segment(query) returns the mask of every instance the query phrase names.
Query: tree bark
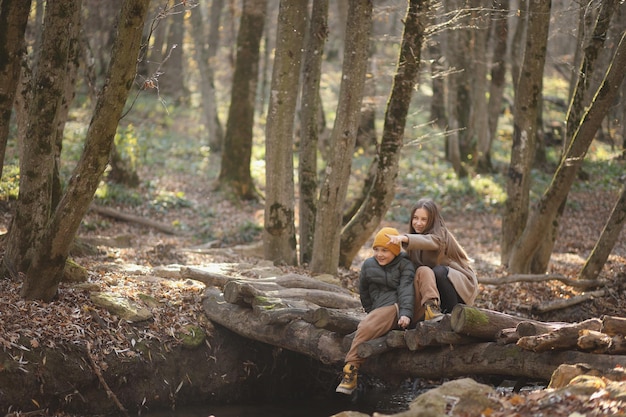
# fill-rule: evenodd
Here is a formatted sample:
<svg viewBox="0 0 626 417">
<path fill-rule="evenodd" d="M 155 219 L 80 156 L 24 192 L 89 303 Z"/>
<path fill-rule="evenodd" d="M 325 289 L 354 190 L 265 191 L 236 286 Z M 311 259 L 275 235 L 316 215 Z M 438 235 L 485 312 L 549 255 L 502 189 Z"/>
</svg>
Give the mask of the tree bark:
<svg viewBox="0 0 626 417">
<path fill-rule="evenodd" d="M 579 275 L 579 279 L 584 280 L 596 280 L 611 252 L 617 242 L 626 220 L 626 185 L 624 185 L 620 195 L 614 206 L 610 216 L 606 223 L 602 232 L 592 251 L 586 261 Z"/>
<path fill-rule="evenodd" d="M 511 273 L 528 273 L 530 265 L 523 268 L 519 265 L 511 265 L 510 258 L 513 247 L 524 231 L 529 211 L 529 200 L 531 172 L 535 150 L 537 112 L 539 108 L 539 101 L 543 83 L 543 75 L 550 18 L 551 0 L 542 0 L 535 2 L 531 2 L 530 7 L 523 64 L 515 95 L 513 141 L 507 177 L 507 199 L 505 205 L 502 222 L 501 249 L 501 263 L 509 267 Z"/>
<path fill-rule="evenodd" d="M 20 73 L 21 56 L 24 52 L 24 36 L 30 11 L 31 0 L 3 0 L 0 4 L 0 177 L 2 177 L 6 148 L 12 111 Z"/>
<path fill-rule="evenodd" d="M 55 142 L 58 116 L 64 95 L 71 38 L 67 36 L 67 29 L 80 6 L 80 2 L 49 1 L 46 6 L 44 29 L 40 55 L 33 79 L 33 95 L 30 100 L 27 125 L 25 136 L 19 139 L 23 144 L 20 159 L 20 180 L 18 201 L 14 216 L 10 225 L 4 262 L 8 269 L 17 272 L 27 273 L 38 245 L 50 218 L 52 208 L 52 195 L 55 159 Z"/>
<path fill-rule="evenodd" d="M 215 58 L 220 40 L 220 33 L 219 28 L 221 20 L 221 12 L 224 4 L 224 0 L 211 0 L 209 15 L 209 29 L 208 36 L 205 36 L 205 25 L 201 8 L 206 7 L 206 1 L 201 2 L 196 10 L 192 10 L 191 18 L 192 30 L 200 79 L 200 87 L 202 104 L 203 118 L 207 131 L 208 138 L 207 142 L 212 152 L 221 153 L 223 145 L 224 135 L 217 111 L 217 101 L 214 83 L 214 72 Z"/>
<path fill-rule="evenodd" d="M 616 0 L 609 0 L 600 4 L 600 9 L 590 38 L 584 42 L 588 44 L 584 49 L 584 55 L 578 72 L 578 76 L 573 95 L 571 99 L 566 118 L 566 127 L 562 147 L 563 151 L 561 157 L 568 147 L 573 133 L 573 128 L 578 125 L 586 103 L 590 101 L 590 90 L 593 79 L 597 78 L 596 63 L 606 39 L 612 14 L 616 12 Z M 567 197 L 565 198 L 559 207 L 549 228 L 544 231 L 541 243 L 533 255 L 529 271 L 533 273 L 543 273 L 547 270 L 555 242 L 558 236 L 560 220 L 565 209 Z M 581 18 L 587 18 L 586 12 Z M 543 122 L 537 124 L 542 127 Z M 581 21 L 581 27 L 585 25 Z"/>
<path fill-rule="evenodd" d="M 293 153 L 294 117 L 296 109 L 307 15 L 306 3 L 291 4 L 284 0 L 280 2 L 277 33 L 277 44 L 273 67 L 272 82 L 266 129 L 266 192 L 263 241 L 265 258 L 277 264 L 298 265 L 295 225 L 295 189 L 293 173 Z"/>
<path fill-rule="evenodd" d="M 339 264 L 344 267 L 349 268 L 355 256 L 380 223 L 395 197 L 395 183 L 399 169 L 399 161 L 404 141 L 404 134 L 407 116 L 411 101 L 413 91 L 418 78 L 422 45 L 424 38 L 425 25 L 424 21 L 428 3 L 428 0 L 410 0 L 404 22 L 405 26 L 402 43 L 395 76 L 387 108 L 377 163 L 377 172 L 369 194 L 357 213 L 345 227 L 341 235 Z"/>
<path fill-rule="evenodd" d="M 319 85 L 320 85 L 322 60 L 325 43 L 328 37 L 328 0 L 314 0 L 303 62 L 301 116 L 301 125 L 298 172 L 299 176 L 299 240 L 300 250 L 299 257 L 301 265 L 309 264 L 312 257 L 315 226 L 318 175 L 317 163 L 319 136 L 319 112 L 321 108 Z"/>
<path fill-rule="evenodd" d="M 232 84 L 230 104 L 222 154 L 220 171 L 217 187 L 228 194 L 233 194 L 237 199 L 252 200 L 257 199 L 257 193 L 250 172 L 250 166 L 252 147 L 254 113 L 259 63 L 260 44 L 265 20 L 265 11 L 267 7 L 267 0 L 244 0 L 240 26 L 237 38 L 237 55 Z"/>
<path fill-rule="evenodd" d="M 626 73 L 622 70 L 626 65 L 626 33 L 620 40 L 611 64 L 601 85 L 597 92 L 591 105 L 586 112 L 572 139 L 571 143 L 554 175 L 551 183 L 538 203 L 529 220 L 528 224 L 511 254 L 509 267 L 512 272 L 523 271 L 528 268 L 528 263 L 541 239 L 542 233 L 553 222 L 559 207 L 565 200 L 596 132 L 618 93 Z"/>
<path fill-rule="evenodd" d="M 316 215 L 312 258 L 310 267 L 312 271 L 323 273 L 335 273 L 339 264 L 343 204 L 347 193 L 353 151 L 357 135 L 366 70 L 372 20 L 372 0 L 349 0 L 348 22 L 346 28 L 346 45 L 342 71 L 343 76 L 340 88 L 335 124 L 331 136 L 331 148 L 333 152 L 326 168 L 325 176 L 321 185 Z"/>
<path fill-rule="evenodd" d="M 471 136 L 470 141 L 474 143 L 473 156 L 470 162 L 474 167 L 478 168 L 479 164 L 485 162 L 485 158 L 490 155 L 491 142 L 489 132 L 489 114 L 487 97 L 486 93 L 489 89 L 487 79 L 488 70 L 487 55 L 488 37 L 490 26 L 489 12 L 481 7 L 483 2 L 479 0 L 474 0 L 471 4 L 472 9 L 471 14 L 471 58 L 470 69 L 472 76 L 471 94 L 472 98 L 470 129 Z"/>
<path fill-rule="evenodd" d="M 507 15 L 509 10 L 509 0 L 494 0 L 494 9 L 492 13 L 491 21 L 494 28 L 494 47 L 491 71 L 491 81 L 489 85 L 488 120 L 488 145 L 485 152 L 479 155 L 477 163 L 477 171 L 485 173 L 493 171 L 493 165 L 491 159 L 491 148 L 493 143 L 497 136 L 497 130 L 499 118 L 502 111 L 503 94 L 505 86 L 506 64 L 506 57 L 509 28 Z"/>
<path fill-rule="evenodd" d="M 29 299 L 51 300 L 56 293 L 70 247 L 82 220 L 89 207 L 107 164 L 117 125 L 136 72 L 138 51 L 140 51 L 143 25 L 150 0 L 126 0 L 123 5 L 119 18 L 107 80 L 97 103 L 88 131 L 84 150 L 81 158 L 70 179 L 66 191 L 42 233 L 22 289 L 22 297 Z"/>
</svg>

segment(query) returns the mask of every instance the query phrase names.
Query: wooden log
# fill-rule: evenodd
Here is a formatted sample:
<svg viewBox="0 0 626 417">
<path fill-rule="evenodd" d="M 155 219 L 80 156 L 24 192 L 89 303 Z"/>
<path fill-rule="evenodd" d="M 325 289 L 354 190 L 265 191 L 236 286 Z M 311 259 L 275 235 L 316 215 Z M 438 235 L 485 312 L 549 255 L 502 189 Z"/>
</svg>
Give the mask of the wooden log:
<svg viewBox="0 0 626 417">
<path fill-rule="evenodd" d="M 610 316 L 602 316 L 602 332 L 611 336 L 620 335 L 626 335 L 626 318 Z"/>
<path fill-rule="evenodd" d="M 551 332 L 535 336 L 529 336 L 521 337 L 516 344 L 522 348 L 536 352 L 541 352 L 549 350 L 559 350 L 576 349 L 580 331 L 585 329 L 598 331 L 602 328 L 602 323 L 600 319 L 591 319 L 581 322 L 565 326 Z"/>
<path fill-rule="evenodd" d="M 617 355 L 595 354 L 578 351 L 547 351 L 537 353 L 523 349 L 513 344 L 499 346 L 494 341 L 450 347 L 428 347 L 416 354 L 408 350 L 399 349 L 376 356 L 376 360 L 367 361 L 363 364 L 362 371 L 382 378 L 388 381 L 399 382 L 410 377 L 429 378 L 455 378 L 470 375 L 501 375 L 510 377 L 549 381 L 553 371 L 561 364 L 585 363 L 596 369 L 611 369 L 624 364 L 624 356 Z"/>
<path fill-rule="evenodd" d="M 521 321 L 530 321 L 529 319 L 514 316 L 503 313 L 481 308 L 458 304 L 454 308 L 451 314 L 451 327 L 454 332 L 488 341 L 495 341 L 499 332 L 503 329 L 516 327 Z"/>
<path fill-rule="evenodd" d="M 598 331 L 584 329 L 580 331 L 580 333 L 577 342 L 578 347 L 582 350 L 589 351 L 593 353 L 606 353 L 608 350 L 612 342 L 612 338 L 608 335 Z"/>
<path fill-rule="evenodd" d="M 260 322 L 264 325 L 278 325 L 287 324 L 294 320 L 301 320 L 310 315 L 311 310 L 307 308 L 276 308 L 272 309 L 264 309 L 256 313 Z"/>
<path fill-rule="evenodd" d="M 260 298 L 305 300 L 323 307 L 346 309 L 362 307 L 360 301 L 349 295 L 342 293 L 313 289 L 276 287 L 277 289 L 268 291 L 257 287 L 268 284 L 253 283 L 248 281 L 229 281 L 224 287 L 224 298 L 227 302 L 240 305 L 243 303 L 252 304 L 253 300 Z"/>
<path fill-rule="evenodd" d="M 552 302 L 546 303 L 539 305 L 535 305 L 532 307 L 533 311 L 539 313 L 543 313 L 553 311 L 570 307 L 584 302 L 593 299 L 602 297 L 606 294 L 606 290 L 596 290 L 566 299 L 559 299 Z"/>
<path fill-rule="evenodd" d="M 504 345 L 508 344 L 515 343 L 519 340 L 520 336 L 518 333 L 516 328 L 506 328 L 508 329 L 503 329 L 497 334 L 496 339 L 496 343 L 499 345 Z"/>
<path fill-rule="evenodd" d="M 387 345 L 393 348 L 407 348 L 405 337 L 405 330 L 391 330 L 386 336 L 386 341 Z"/>
<path fill-rule="evenodd" d="M 365 316 L 365 312 L 350 312 L 343 310 L 332 309 L 321 307 L 314 310 L 310 318 L 310 322 L 319 328 L 322 328 L 342 334 L 349 334 L 356 331 L 358 325 Z"/>
<path fill-rule="evenodd" d="M 387 345 L 386 340 L 386 336 L 384 336 L 371 340 L 370 340 L 360 344 L 357 349 L 357 355 L 362 358 L 368 358 L 372 356 L 378 355 L 391 350 L 395 349 Z"/>
<path fill-rule="evenodd" d="M 283 325 L 277 325 L 267 326 L 263 325 L 256 314 L 249 308 L 225 302 L 221 291 L 214 287 L 210 287 L 205 290 L 203 302 L 203 309 L 208 318 L 215 323 L 225 327 L 244 337 L 264 343 L 276 346 L 306 355 L 327 364 L 335 364 L 342 363 L 347 352 L 342 347 L 343 337 L 333 332 L 318 328 L 301 320 L 295 320 Z"/>
<path fill-rule="evenodd" d="M 357 348 L 357 355 L 362 358 L 367 358 L 381 354 L 395 349 L 407 347 L 404 336 L 406 332 L 403 330 L 393 330 L 383 336 L 363 343 Z"/>
<path fill-rule="evenodd" d="M 446 314 L 440 321 L 423 321 L 416 323 L 416 328 L 405 331 L 405 340 L 407 348 L 413 351 L 422 349 L 428 346 L 455 345 L 459 345 L 471 343 L 476 343 L 478 339 L 460 334 L 452 331 L 451 324 L 450 315 Z"/>
<path fill-rule="evenodd" d="M 623 355 L 626 354 L 626 336 L 620 335 L 616 335 L 612 337 L 612 341 L 607 352 L 605 353 L 612 354 L 619 354 Z"/>
<path fill-rule="evenodd" d="M 193 279 L 204 283 L 208 286 L 214 286 L 222 288 L 229 282 L 234 280 L 252 283 L 257 283 L 274 284 L 280 287 L 289 288 L 304 288 L 322 290 L 350 295 L 350 291 L 340 286 L 321 281 L 315 278 L 297 274 L 287 274 L 274 277 L 260 278 L 246 278 L 236 275 L 231 275 L 209 270 L 199 267 L 183 267 L 180 271 L 181 278 Z"/>
<path fill-rule="evenodd" d="M 111 208 L 99 206 L 92 204 L 90 206 L 90 210 L 100 215 L 110 217 L 115 219 L 138 224 L 150 227 L 167 234 L 172 235 L 183 235 L 183 233 L 165 224 L 146 218 L 143 216 L 137 216 L 119 211 Z"/>
<path fill-rule="evenodd" d="M 582 280 L 570 278 L 561 274 L 515 274 L 497 278 L 489 277 L 479 277 L 479 283 L 486 285 L 500 285 L 517 282 L 529 282 L 538 283 L 553 280 L 557 280 L 566 285 L 584 289 L 591 288 L 596 288 L 605 284 L 601 281 L 595 280 Z"/>
<path fill-rule="evenodd" d="M 197 267 L 183 267 L 180 271 L 181 279 L 191 279 L 202 282 L 208 286 L 213 286 L 221 288 L 228 282 L 232 280 L 241 279 L 241 277 L 230 276 L 228 275 L 204 269 Z"/>
<path fill-rule="evenodd" d="M 516 326 L 516 330 L 517 334 L 521 337 L 526 336 L 534 336 L 550 332 L 562 327 L 569 325 L 571 323 L 553 322 L 548 322 L 526 321 L 522 321 Z"/>
</svg>

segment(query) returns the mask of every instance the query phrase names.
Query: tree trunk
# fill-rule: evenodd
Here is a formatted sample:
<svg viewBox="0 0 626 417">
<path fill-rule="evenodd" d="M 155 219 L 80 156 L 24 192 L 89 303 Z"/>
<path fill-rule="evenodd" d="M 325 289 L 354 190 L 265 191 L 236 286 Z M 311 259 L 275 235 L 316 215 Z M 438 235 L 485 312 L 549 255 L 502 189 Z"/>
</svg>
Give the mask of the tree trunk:
<svg viewBox="0 0 626 417">
<path fill-rule="evenodd" d="M 542 0 L 537 2 L 532 2 L 529 10 L 527 33 L 523 64 L 515 95 L 514 114 L 513 141 L 511 152 L 511 157 L 507 177 L 507 199 L 505 205 L 502 222 L 501 249 L 501 264 L 508 266 L 513 246 L 524 230 L 529 210 L 529 197 L 531 176 L 535 147 L 537 112 L 541 92 L 550 17 L 551 0 Z M 518 270 L 512 269 L 511 273 L 527 273 L 529 270 Z"/>
<path fill-rule="evenodd" d="M 224 4 L 224 0 L 212 0 L 209 14 L 210 18 L 209 23 L 209 32 L 208 37 L 205 37 L 203 14 L 199 7 L 205 7 L 205 2 L 201 2 L 197 10 L 192 10 L 191 14 L 192 34 L 194 41 L 196 56 L 200 78 L 200 86 L 203 116 L 204 123 L 207 130 L 208 141 L 207 142 L 212 152 L 218 153 L 222 151 L 223 133 L 217 110 L 217 100 L 215 92 L 214 79 L 214 71 L 215 59 L 220 39 L 220 33 L 219 28 L 221 20 L 221 12 Z"/>
<path fill-rule="evenodd" d="M 355 256 L 379 224 L 390 206 L 395 196 L 395 183 L 399 168 L 399 160 L 404 141 L 404 134 L 407 116 L 414 87 L 417 82 L 420 63 L 420 53 L 424 36 L 425 27 L 424 18 L 428 4 L 428 0 L 411 0 L 408 6 L 402 43 L 395 76 L 385 116 L 385 120 L 377 165 L 377 173 L 369 194 L 359 211 L 346 226 L 341 236 L 340 266 L 349 268 Z"/>
<path fill-rule="evenodd" d="M 372 21 L 372 0 L 349 0 L 348 22 L 346 28 L 346 45 L 342 71 L 343 75 L 339 95 L 335 123 L 331 137 L 331 148 L 333 152 L 326 168 L 326 173 L 320 188 L 315 224 L 315 231 L 311 264 L 311 270 L 315 272 L 335 273 L 339 264 L 339 259 L 343 205 L 345 201 L 351 166 L 352 155 L 357 134 L 366 71 Z"/>
<path fill-rule="evenodd" d="M 591 105 L 586 111 L 558 168 L 549 187 L 543 195 L 532 214 L 524 231 L 511 253 L 509 268 L 511 272 L 522 272 L 527 270 L 531 259 L 541 239 L 543 233 L 554 220 L 559 207 L 565 200 L 574 181 L 588 149 L 601 123 L 618 94 L 625 75 L 623 69 L 626 65 L 626 34 L 624 34 L 620 41 L 610 66 L 600 87 L 595 95 Z"/>
<path fill-rule="evenodd" d="M 108 161 L 117 126 L 136 71 L 138 52 L 141 46 L 142 31 L 149 1 L 126 0 L 123 5 L 120 15 L 106 83 L 100 95 L 88 130 L 83 154 L 69 181 L 67 189 L 52 216 L 42 231 L 22 288 L 22 296 L 27 299 L 51 300 L 56 293 L 68 253 L 77 230 L 92 200 Z M 65 23 L 62 18 L 59 23 Z"/>
<path fill-rule="evenodd" d="M 3 0 L 0 4 L 0 45 L 0 177 L 2 177 L 3 167 L 8 139 L 11 116 L 20 73 L 21 56 L 24 52 L 24 36 L 31 4 L 31 0 Z"/>
<path fill-rule="evenodd" d="M 138 186 L 140 182 L 137 171 L 133 168 L 129 159 L 122 156 L 119 150 L 122 144 L 116 144 L 114 140 L 111 152 L 109 163 L 111 168 L 107 175 L 107 181 L 111 183 L 117 184 L 133 188 Z"/>
<path fill-rule="evenodd" d="M 55 159 L 55 142 L 58 116 L 64 95 L 70 46 L 70 39 L 67 35 L 67 29 L 75 12 L 76 8 L 80 9 L 80 2 L 66 4 L 61 0 L 47 2 L 46 8 L 43 37 L 40 55 L 33 79 L 33 95 L 30 101 L 26 136 L 19 139 L 23 144 L 22 152 L 20 156 L 20 181 L 18 202 L 9 232 L 5 257 L 5 264 L 12 273 L 27 273 L 37 246 L 48 223 L 52 209 L 52 183 Z"/>
<path fill-rule="evenodd" d="M 459 18 L 459 25 L 462 27 L 454 31 L 454 43 L 448 42 L 448 47 L 453 51 L 448 57 L 456 71 L 451 76 L 454 80 L 455 89 L 451 93 L 455 95 L 454 107 L 450 107 L 450 112 L 456 113 L 458 146 L 460 152 L 459 154 L 461 165 L 470 161 L 470 156 L 474 154 L 475 144 L 473 144 L 474 127 L 471 118 L 471 113 L 474 98 L 472 95 L 473 78 L 471 62 L 472 56 L 472 48 L 471 41 L 472 33 L 470 15 L 469 11 L 464 11 Z M 461 178 L 467 177 L 468 173 L 465 167 L 462 165 L 456 173 Z"/>
<path fill-rule="evenodd" d="M 445 157 L 451 164 L 458 177 L 465 177 L 467 173 L 462 163 L 461 157 L 460 136 L 459 131 L 462 127 L 458 112 L 457 113 L 459 98 L 457 93 L 458 89 L 459 79 L 455 74 L 448 74 L 447 79 L 447 105 L 448 125 L 446 130 L 445 143 Z M 446 56 L 451 70 L 457 68 L 458 42 L 458 34 L 454 31 L 445 31 L 447 51 Z M 453 2 L 444 2 L 445 14 L 452 13 L 455 5 Z"/>
<path fill-rule="evenodd" d="M 599 274 L 607 260 L 618 239 L 626 221 L 626 185 L 624 185 L 620 195 L 614 206 L 609 219 L 608 219 L 600 236 L 579 275 L 579 279 L 588 279 L 593 280 L 597 279 Z"/>
<path fill-rule="evenodd" d="M 168 16 L 161 24 L 166 25 L 167 27 L 166 49 L 163 56 L 160 59 L 159 93 L 169 97 L 177 106 L 187 96 L 184 83 L 184 47 L 183 49 L 185 26 L 184 22 L 185 12 L 185 2 L 178 3 L 173 1 Z"/>
<path fill-rule="evenodd" d="M 502 102 L 505 85 L 506 63 L 505 61 L 506 57 L 509 27 L 508 29 L 508 18 L 509 2 L 506 0 L 495 0 L 491 19 L 494 30 L 494 48 L 491 71 L 491 81 L 489 85 L 488 120 L 488 143 L 485 151 L 479 155 L 477 163 L 477 171 L 484 173 L 493 172 L 493 165 L 491 159 L 491 149 L 493 142 L 497 136 L 497 130 L 499 118 L 502 111 Z"/>
<path fill-rule="evenodd" d="M 589 90 L 593 76 L 598 72 L 593 69 L 606 38 L 609 27 L 610 16 L 615 12 L 615 0 L 601 3 L 600 9 L 592 35 L 586 48 L 579 72 L 579 76 L 570 105 L 566 119 L 566 131 L 563 137 L 563 149 L 567 149 L 571 140 L 572 128 L 580 123 L 580 118 L 584 108 L 584 104 L 591 100 Z M 529 272 L 538 274 L 547 271 L 554 245 L 558 235 L 560 220 L 566 205 L 566 199 L 564 199 L 549 227 L 544 231 L 542 240 L 531 261 Z M 538 122 L 538 126 L 542 126 L 543 123 L 541 117 Z M 545 142 L 542 146 L 545 153 Z M 534 161 L 537 165 L 539 157 Z M 537 135 L 539 140 L 542 135 Z"/>
<path fill-rule="evenodd" d="M 473 157 L 470 162 L 475 167 L 490 154 L 491 140 L 490 142 L 488 116 L 489 118 L 487 95 L 488 88 L 487 77 L 488 70 L 487 65 L 487 55 L 488 37 L 490 24 L 489 11 L 485 10 L 481 8 L 482 0 L 473 0 L 472 4 L 471 19 L 471 47 L 472 57 L 470 65 L 470 69 L 472 76 L 471 95 L 472 99 L 470 129 L 471 134 L 470 141 L 475 144 L 473 151 Z"/>
<path fill-rule="evenodd" d="M 315 225 L 318 173 L 317 172 L 317 153 L 319 138 L 319 111 L 321 107 L 319 89 L 324 45 L 328 37 L 328 0 L 314 0 L 303 62 L 303 79 L 301 107 L 301 126 L 298 169 L 299 177 L 299 225 L 300 263 L 304 265 L 310 263 L 312 256 Z"/>
<path fill-rule="evenodd" d="M 430 68 L 432 94 L 430 106 L 430 118 L 439 129 L 445 131 L 449 126 L 445 103 L 446 93 L 444 74 L 446 70 L 445 60 L 442 51 L 442 47 L 441 43 L 445 41 L 445 36 L 441 34 L 435 34 L 428 44 L 428 52 L 431 63 Z M 433 24 L 438 23 L 435 20 Z"/>
<path fill-rule="evenodd" d="M 237 38 L 237 55 L 232 84 L 230 105 L 224 142 L 224 147 L 221 160 L 221 168 L 218 183 L 218 188 L 228 193 L 232 193 L 236 198 L 253 200 L 257 198 L 257 193 L 250 172 L 250 164 L 252 148 L 254 114 L 259 61 L 260 43 L 263 32 L 267 0 L 244 0 L 240 26 Z"/>
<path fill-rule="evenodd" d="M 302 54 L 307 15 L 306 4 L 291 4 L 284 0 L 280 4 L 277 33 L 277 43 L 273 67 L 270 100 L 268 111 L 266 133 L 266 193 L 264 227 L 264 248 L 265 258 L 277 264 L 297 265 L 297 245 L 295 233 L 295 206 L 293 168 L 293 153 L 294 117 L 296 110 Z"/>
<path fill-rule="evenodd" d="M 65 128 L 71 105 L 74 99 L 76 91 L 76 84 L 80 62 L 81 53 L 80 34 L 83 30 L 82 26 L 81 11 L 79 7 L 72 16 L 72 20 L 68 24 L 69 47 L 67 69 L 64 92 L 57 118 L 57 125 L 55 143 L 55 148 L 52 197 L 52 207 L 56 207 L 62 195 L 63 187 L 60 175 L 61 163 L 61 154 L 63 143 Z"/>
<path fill-rule="evenodd" d="M 525 37 L 528 19 L 528 0 L 519 0 L 518 10 L 517 13 L 512 13 L 511 15 L 517 22 L 511 43 L 511 73 L 513 88 L 516 96 L 520 75 L 522 65 L 521 60 L 524 55 L 524 45 L 523 41 Z"/>
</svg>

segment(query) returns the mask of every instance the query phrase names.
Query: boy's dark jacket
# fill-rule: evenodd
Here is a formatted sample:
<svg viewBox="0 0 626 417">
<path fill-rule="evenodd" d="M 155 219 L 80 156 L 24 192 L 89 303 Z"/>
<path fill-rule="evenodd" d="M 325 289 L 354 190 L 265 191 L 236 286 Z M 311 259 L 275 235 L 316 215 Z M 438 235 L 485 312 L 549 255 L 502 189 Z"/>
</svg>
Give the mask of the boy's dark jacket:
<svg viewBox="0 0 626 417">
<path fill-rule="evenodd" d="M 414 307 L 414 294 L 413 281 L 415 273 L 415 269 L 413 264 L 407 256 L 405 252 L 401 252 L 393 261 L 384 266 L 379 265 L 375 258 L 371 257 L 365 260 L 361 269 L 359 287 L 361 302 L 364 308 L 367 313 L 377 308 L 385 306 L 389 306 L 397 303 L 399 307 L 399 316 L 406 316 L 412 319 Z"/>
</svg>

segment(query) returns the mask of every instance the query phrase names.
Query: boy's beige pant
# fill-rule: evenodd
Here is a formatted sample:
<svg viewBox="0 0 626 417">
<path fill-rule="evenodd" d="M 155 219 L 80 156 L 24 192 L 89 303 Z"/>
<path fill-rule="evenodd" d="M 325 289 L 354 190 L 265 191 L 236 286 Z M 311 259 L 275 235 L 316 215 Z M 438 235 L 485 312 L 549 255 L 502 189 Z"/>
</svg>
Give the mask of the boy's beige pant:
<svg viewBox="0 0 626 417">
<path fill-rule="evenodd" d="M 358 356 L 357 351 L 359 345 L 366 341 L 374 339 L 382 336 L 397 326 L 398 316 L 398 306 L 394 305 L 382 307 L 372 310 L 359 324 L 349 352 L 347 353 L 345 362 L 358 367 L 366 360 Z"/>
<path fill-rule="evenodd" d="M 435 299 L 439 305 L 440 301 L 440 295 L 436 285 L 436 280 L 434 272 L 430 267 L 425 266 L 421 266 L 417 268 L 414 280 L 414 289 L 415 293 L 413 322 L 423 319 L 425 313 L 424 302 Z"/>
</svg>

